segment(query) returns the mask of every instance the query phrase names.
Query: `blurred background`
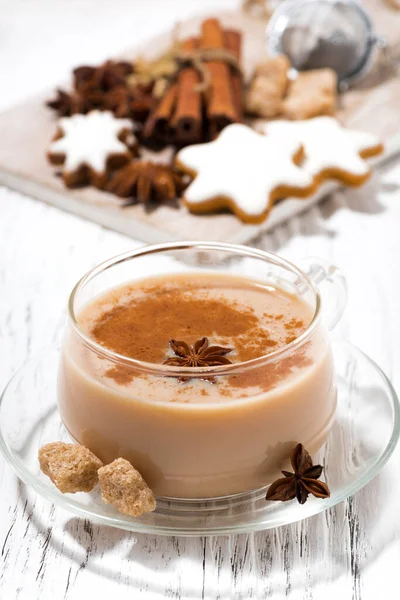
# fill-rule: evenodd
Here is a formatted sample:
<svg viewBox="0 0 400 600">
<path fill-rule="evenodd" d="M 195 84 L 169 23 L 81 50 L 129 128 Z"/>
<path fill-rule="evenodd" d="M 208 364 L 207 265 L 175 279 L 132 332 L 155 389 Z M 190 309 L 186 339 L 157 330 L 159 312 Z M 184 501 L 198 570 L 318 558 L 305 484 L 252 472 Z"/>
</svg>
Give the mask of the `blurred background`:
<svg viewBox="0 0 400 600">
<path fill-rule="evenodd" d="M 11 0 L 0 0 L 0 71 L 2 75 L 0 101 L 0 110 L 24 98 L 66 79 L 72 68 L 79 64 L 96 64 L 134 46 L 149 37 L 165 30 L 176 22 L 201 11 L 232 10 L 241 5 L 240 0 Z"/>
</svg>

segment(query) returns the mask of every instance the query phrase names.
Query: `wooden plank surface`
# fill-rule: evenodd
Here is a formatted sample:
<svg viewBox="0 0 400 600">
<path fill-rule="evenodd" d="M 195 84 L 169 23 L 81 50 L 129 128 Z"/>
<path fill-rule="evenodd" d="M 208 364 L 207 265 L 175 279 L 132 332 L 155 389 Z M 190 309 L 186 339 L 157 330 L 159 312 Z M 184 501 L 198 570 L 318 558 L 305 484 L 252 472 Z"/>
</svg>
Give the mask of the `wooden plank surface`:
<svg viewBox="0 0 400 600">
<path fill-rule="evenodd" d="M 91 187 L 69 190 L 65 188 L 61 179 L 55 176 L 55 169 L 47 163 L 45 156 L 48 144 L 54 134 L 56 119 L 53 113 L 45 107 L 44 101 L 53 94 L 51 90 L 39 96 L 24 102 L 0 115 L 1 142 L 0 147 L 0 182 L 29 195 L 125 234 L 149 242 L 165 241 L 175 239 L 226 240 L 244 244 L 260 232 L 269 230 L 319 201 L 335 184 L 322 189 L 311 199 L 286 201 L 279 203 L 265 223 L 259 226 L 245 225 L 231 214 L 208 215 L 199 216 L 190 214 L 185 207 L 174 208 L 167 206 L 161 206 L 150 212 L 142 205 L 121 208 L 119 200 L 114 196 Z M 378 68 L 358 86 L 343 96 L 340 115 L 348 125 L 378 134 L 385 140 L 389 140 L 387 157 L 400 151 L 400 112 L 397 107 L 400 94 L 400 78 L 391 76 L 387 69 Z M 218 13 L 225 26 L 239 29 L 243 32 L 245 73 L 249 74 L 255 64 L 265 54 L 265 22 L 237 12 L 231 13 Z M 377 18 L 377 29 L 393 41 L 400 41 L 400 15 L 384 7 L 379 0 L 369 0 L 370 9 Z M 171 30 L 146 42 L 123 56 L 133 59 L 138 53 L 148 57 L 156 56 L 172 42 Z M 203 17 L 195 17 L 179 24 L 179 35 L 184 36 L 197 32 Z"/>
<path fill-rule="evenodd" d="M 400 489 L 400 446 L 380 474 L 360 493 L 328 512 L 298 524 L 264 533 L 205 539 L 168 538 L 131 534 L 76 519 L 39 498 L 19 481 L 0 455 L 0 600 L 78 600 L 110 597 L 116 600 L 158 600 L 162 597 L 177 600 L 266 600 L 396 600 L 398 596 L 398 573 L 400 554 L 400 518 L 398 500 Z M 400 275 L 396 260 L 400 253 L 400 162 L 394 164 L 379 177 L 375 177 L 361 190 L 339 191 L 304 215 L 259 238 L 257 245 L 297 262 L 302 256 L 319 256 L 335 263 L 344 271 L 349 283 L 349 305 L 337 335 L 345 335 L 378 362 L 400 391 L 400 314 L 398 306 Z M 62 333 L 67 294 L 80 275 L 102 260 L 136 246 L 135 241 L 0 187 L 0 386 L 4 385 L 19 364 L 53 342 Z M 94 6 L 98 10 L 99 0 L 62 0 L 58 2 L 15 0 L 0 5 L 0 21 L 3 35 L 0 50 L 0 64 L 8 64 L 12 48 L 15 68 L 3 71 L 1 103 L 25 95 L 34 82 L 26 68 L 27 47 L 32 64 L 40 65 L 41 82 L 50 83 L 61 63 L 69 67 L 77 47 L 92 61 L 103 60 L 105 35 L 115 46 L 130 43 L 136 25 L 142 36 L 151 36 L 155 28 L 174 23 L 186 11 L 222 8 L 227 0 L 176 0 L 167 4 L 162 0 L 130 1 L 134 15 L 127 14 L 126 0 L 101 3 L 102 8 L 93 19 Z M 60 38 L 57 26 L 62 19 L 64 34 L 75 41 L 70 48 Z"/>
</svg>

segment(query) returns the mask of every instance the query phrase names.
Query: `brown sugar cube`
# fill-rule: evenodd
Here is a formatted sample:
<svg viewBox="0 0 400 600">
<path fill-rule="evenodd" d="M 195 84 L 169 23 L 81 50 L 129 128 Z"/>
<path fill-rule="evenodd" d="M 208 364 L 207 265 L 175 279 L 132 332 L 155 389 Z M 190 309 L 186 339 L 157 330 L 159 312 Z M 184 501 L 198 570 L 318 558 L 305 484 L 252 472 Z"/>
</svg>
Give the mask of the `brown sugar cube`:
<svg viewBox="0 0 400 600">
<path fill-rule="evenodd" d="M 277 94 L 273 84 L 266 78 L 260 76 L 254 79 L 248 91 L 246 98 L 246 109 L 248 113 L 261 117 L 268 118 L 274 117 L 282 113 L 282 97 Z"/>
<path fill-rule="evenodd" d="M 336 96 L 337 92 L 337 75 L 331 68 L 325 68 L 301 72 L 290 84 L 288 93 L 288 97 L 305 93 L 307 94 L 320 93 Z"/>
<path fill-rule="evenodd" d="M 250 85 L 246 98 L 246 108 L 249 113 L 262 117 L 268 118 L 276 116 L 281 113 L 282 101 L 288 85 L 288 70 L 290 67 L 290 63 L 287 57 L 283 55 L 279 55 L 273 58 L 270 58 L 258 65 L 255 70 L 255 75 Z"/>
<path fill-rule="evenodd" d="M 144 513 L 154 511 L 156 507 L 156 501 L 153 493 L 144 480 L 139 472 L 126 460 L 122 458 L 118 458 L 110 464 L 100 468 L 98 474 L 103 502 L 111 504 L 121 512 L 137 518 Z"/>
<path fill-rule="evenodd" d="M 319 93 L 314 94 L 310 93 L 309 95 L 290 96 L 283 103 L 283 113 L 286 118 L 292 120 L 298 120 L 307 119 L 319 116 L 334 116 L 336 111 L 336 97 L 331 95 L 327 95 Z"/>
<path fill-rule="evenodd" d="M 306 119 L 318 116 L 331 116 L 335 114 L 337 101 L 337 78 L 336 73 L 331 69 L 327 68 L 308 71 L 300 73 L 296 79 L 290 84 L 287 98 L 283 102 L 283 113 L 286 118 L 294 120 Z"/>
<path fill-rule="evenodd" d="M 47 444 L 40 448 L 38 455 L 40 466 L 43 473 L 49 477 L 59 490 L 63 493 L 90 492 L 98 482 L 98 470 L 103 464 L 92 452 L 83 446 L 77 444 L 57 442 Z"/>
<path fill-rule="evenodd" d="M 289 59 L 284 55 L 277 55 L 266 60 L 258 64 L 255 69 L 255 75 L 265 77 L 275 82 L 277 90 L 281 92 L 282 96 L 285 92 L 288 84 L 288 71 L 291 67 Z"/>
</svg>

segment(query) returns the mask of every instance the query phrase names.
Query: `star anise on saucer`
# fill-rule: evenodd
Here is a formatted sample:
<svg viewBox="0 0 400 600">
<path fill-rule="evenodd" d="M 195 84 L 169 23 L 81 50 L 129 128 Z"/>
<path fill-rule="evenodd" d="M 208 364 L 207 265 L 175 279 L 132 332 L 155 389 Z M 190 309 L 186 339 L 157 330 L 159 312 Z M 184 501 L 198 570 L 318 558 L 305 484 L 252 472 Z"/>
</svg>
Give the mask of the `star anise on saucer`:
<svg viewBox="0 0 400 600">
<path fill-rule="evenodd" d="M 171 201 L 177 198 L 185 187 L 182 176 L 171 167 L 150 161 L 137 160 L 130 163 L 115 174 L 108 186 L 108 191 L 124 198 L 133 198 L 137 201 L 142 203 L 153 202 Z"/>
<path fill-rule="evenodd" d="M 282 471 L 284 477 L 277 480 L 271 484 L 267 491 L 266 500 L 283 501 L 287 501 L 296 498 L 300 504 L 304 504 L 310 493 L 316 497 L 325 499 L 330 496 L 329 488 L 325 482 L 319 481 L 323 468 L 321 465 L 313 465 L 311 457 L 300 442 L 295 447 L 291 453 L 290 458 L 291 464 L 294 472 Z"/>
<path fill-rule="evenodd" d="M 207 337 L 203 337 L 195 342 L 196 343 L 192 346 L 183 341 L 170 340 L 169 344 L 171 348 L 176 356 L 169 358 L 162 363 L 171 366 L 194 367 L 220 366 L 223 365 L 232 364 L 232 361 L 225 356 L 231 352 L 233 348 L 227 348 L 219 346 L 209 346 L 209 342 Z M 182 382 L 188 381 L 191 377 L 181 377 L 178 379 Z M 209 377 L 203 378 L 213 382 L 215 378 Z"/>
</svg>

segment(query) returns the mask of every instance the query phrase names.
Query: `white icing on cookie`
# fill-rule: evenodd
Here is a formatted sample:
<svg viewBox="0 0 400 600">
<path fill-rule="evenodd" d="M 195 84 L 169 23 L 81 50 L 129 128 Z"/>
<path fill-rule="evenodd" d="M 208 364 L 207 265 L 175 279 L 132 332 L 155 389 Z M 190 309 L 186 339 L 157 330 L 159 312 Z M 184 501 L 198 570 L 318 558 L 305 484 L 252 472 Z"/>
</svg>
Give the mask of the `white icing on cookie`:
<svg viewBox="0 0 400 600">
<path fill-rule="evenodd" d="M 72 172 L 85 165 L 100 173 L 105 172 L 107 160 L 110 155 L 125 154 L 128 150 L 127 145 L 118 139 L 118 135 L 124 130 L 132 132 L 133 126 L 129 119 L 117 119 L 111 112 L 94 110 L 85 115 L 78 114 L 60 119 L 58 124 L 63 136 L 51 144 L 49 150 L 51 154 L 65 154 L 64 171 Z"/>
<path fill-rule="evenodd" d="M 196 176 L 185 192 L 185 198 L 189 207 L 220 196 L 232 199 L 240 210 L 250 216 L 257 216 L 265 212 L 269 205 L 271 194 L 277 187 L 284 186 L 305 190 L 313 184 L 313 178 L 294 164 L 293 157 L 301 148 L 301 144 L 294 140 L 281 140 L 276 136 L 265 136 L 242 124 L 232 124 L 225 128 L 216 140 L 208 143 L 194 145 L 183 148 L 177 155 L 177 162 L 185 168 L 195 172 Z"/>
<path fill-rule="evenodd" d="M 310 175 L 315 176 L 327 169 L 337 169 L 355 176 L 367 176 L 370 170 L 368 164 L 360 157 L 360 152 L 380 147 L 380 140 L 373 134 L 347 129 L 340 124 L 334 117 L 318 117 L 302 121 L 273 121 L 263 126 L 263 131 L 268 135 L 279 136 L 285 140 L 297 141 L 304 146 L 305 156 L 302 166 Z"/>
</svg>

